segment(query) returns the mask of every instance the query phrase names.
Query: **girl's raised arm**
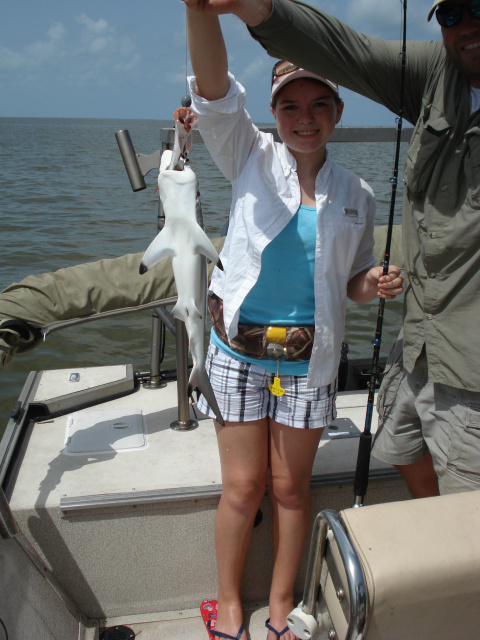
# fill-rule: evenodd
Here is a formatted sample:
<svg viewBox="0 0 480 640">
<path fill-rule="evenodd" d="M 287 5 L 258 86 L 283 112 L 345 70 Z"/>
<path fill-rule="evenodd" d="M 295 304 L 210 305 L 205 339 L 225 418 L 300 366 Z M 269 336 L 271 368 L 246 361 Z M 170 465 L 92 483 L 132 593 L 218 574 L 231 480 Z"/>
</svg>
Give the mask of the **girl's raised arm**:
<svg viewBox="0 0 480 640">
<path fill-rule="evenodd" d="M 191 10 L 187 7 L 187 18 L 188 40 L 191 62 L 196 81 L 196 91 L 199 95 L 208 100 L 216 100 L 225 96 L 229 90 L 230 82 L 228 75 L 228 61 L 226 49 L 218 17 L 214 15 Z"/>
<path fill-rule="evenodd" d="M 272 10 L 272 0 L 183 0 L 188 7 L 198 12 L 202 12 L 217 15 L 230 13 L 236 15 L 248 25 L 252 27 L 256 26 L 268 18 Z"/>
</svg>

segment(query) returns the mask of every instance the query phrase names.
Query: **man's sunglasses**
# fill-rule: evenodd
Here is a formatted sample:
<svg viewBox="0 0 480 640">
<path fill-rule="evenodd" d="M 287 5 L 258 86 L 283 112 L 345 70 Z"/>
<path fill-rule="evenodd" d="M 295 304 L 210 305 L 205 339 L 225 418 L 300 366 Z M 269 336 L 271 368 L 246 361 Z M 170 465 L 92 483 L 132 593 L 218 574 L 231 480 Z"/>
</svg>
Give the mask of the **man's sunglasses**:
<svg viewBox="0 0 480 640">
<path fill-rule="evenodd" d="M 454 27 L 460 23 L 463 16 L 464 10 L 466 10 L 470 16 L 476 19 L 480 19 L 480 0 L 471 0 L 467 5 L 458 5 L 443 3 L 438 6 L 435 13 L 437 20 L 441 27 L 446 28 Z"/>
<path fill-rule="evenodd" d="M 291 73 L 296 70 L 299 69 L 298 65 L 293 64 L 285 60 L 281 60 L 274 64 L 272 71 L 272 75 L 271 82 L 272 86 L 275 80 L 275 79 L 284 75 Z"/>
</svg>

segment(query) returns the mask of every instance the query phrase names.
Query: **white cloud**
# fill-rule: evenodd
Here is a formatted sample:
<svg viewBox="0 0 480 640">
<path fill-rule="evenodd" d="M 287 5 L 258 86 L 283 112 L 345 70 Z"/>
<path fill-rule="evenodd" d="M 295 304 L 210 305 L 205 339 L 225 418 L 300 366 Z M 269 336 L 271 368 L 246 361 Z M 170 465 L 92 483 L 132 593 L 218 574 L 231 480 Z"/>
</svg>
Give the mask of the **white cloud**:
<svg viewBox="0 0 480 640">
<path fill-rule="evenodd" d="M 269 86 L 271 71 L 273 64 L 273 59 L 269 57 L 266 58 L 264 55 L 258 55 L 244 67 L 239 69 L 238 78 L 241 83 L 247 85 L 255 81 L 259 81 L 267 86 Z"/>
<path fill-rule="evenodd" d="M 63 49 L 67 33 L 65 27 L 60 23 L 53 23 L 43 40 L 37 40 L 24 46 L 23 50 L 19 51 L 15 51 L 4 47 L 0 48 L 0 70 L 6 72 L 28 72 L 43 65 L 48 64 L 55 61 L 58 57 L 63 55 Z"/>
<path fill-rule="evenodd" d="M 321 9 L 335 16 L 356 30 L 373 35 L 388 39 L 400 39 L 402 35 L 402 28 L 403 4 L 402 0 L 308 0 L 308 3 Z M 407 4 L 407 38 L 416 40 L 440 38 L 440 32 L 434 21 L 427 23 L 427 15 L 433 0 L 409 0 Z"/>
<path fill-rule="evenodd" d="M 359 30 L 370 34 L 389 39 L 401 39 L 403 34 L 402 29 L 404 4 L 402 0 L 362 0 L 350 0 L 345 14 L 348 24 Z M 435 24 L 427 22 L 428 11 L 432 3 L 431 0 L 422 0 L 415 2 L 407 2 L 407 38 L 412 40 L 433 39 L 440 39 L 440 33 Z"/>
<path fill-rule="evenodd" d="M 21 69 L 23 62 L 23 56 L 19 53 L 5 47 L 0 47 L 0 72 L 8 72 L 17 71 Z"/>
<path fill-rule="evenodd" d="M 109 32 L 113 31 L 105 20 L 101 18 L 99 20 L 95 21 L 91 19 L 84 14 L 82 14 L 76 18 L 76 21 L 85 26 L 87 31 L 95 35 L 102 35 Z"/>
<path fill-rule="evenodd" d="M 369 25 L 368 33 L 389 31 L 393 28 L 398 29 L 401 17 L 401 6 L 399 0 L 382 0 L 382 3 L 377 0 L 356 0 L 350 3 L 348 10 L 348 15 L 354 25 Z"/>
<path fill-rule="evenodd" d="M 84 13 L 74 19 L 78 26 L 72 25 L 69 30 L 62 23 L 54 22 L 48 30 L 45 37 L 24 45 L 22 49 L 17 51 L 11 48 L 0 47 L 0 71 L 3 75 L 18 74 L 17 80 L 22 82 L 54 78 L 57 82 L 62 78 L 68 82 L 88 81 L 103 84 L 111 82 L 113 74 L 129 72 L 140 65 L 141 57 L 131 39 L 126 35 L 120 33 L 104 19 L 93 20 Z M 31 73 L 35 70 L 35 75 Z"/>
</svg>

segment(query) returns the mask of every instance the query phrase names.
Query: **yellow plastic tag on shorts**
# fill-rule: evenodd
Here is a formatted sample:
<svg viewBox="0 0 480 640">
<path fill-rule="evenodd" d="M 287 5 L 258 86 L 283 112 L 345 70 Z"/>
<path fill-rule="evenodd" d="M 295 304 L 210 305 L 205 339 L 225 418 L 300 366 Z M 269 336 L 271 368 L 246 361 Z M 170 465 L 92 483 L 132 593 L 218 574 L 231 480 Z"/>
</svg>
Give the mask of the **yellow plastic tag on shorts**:
<svg viewBox="0 0 480 640">
<path fill-rule="evenodd" d="M 273 395 L 278 396 L 282 396 L 285 392 L 285 391 L 280 385 L 280 380 L 278 377 L 274 377 L 274 381 L 273 384 L 267 386 Z"/>
</svg>

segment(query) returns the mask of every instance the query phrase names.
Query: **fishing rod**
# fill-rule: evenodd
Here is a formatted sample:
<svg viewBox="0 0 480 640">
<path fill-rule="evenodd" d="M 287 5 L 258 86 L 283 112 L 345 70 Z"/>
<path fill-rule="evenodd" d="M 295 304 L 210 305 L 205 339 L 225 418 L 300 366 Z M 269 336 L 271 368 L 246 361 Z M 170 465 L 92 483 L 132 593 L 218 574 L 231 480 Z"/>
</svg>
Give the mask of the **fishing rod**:
<svg viewBox="0 0 480 640">
<path fill-rule="evenodd" d="M 355 499 L 353 507 L 362 507 L 367 490 L 372 443 L 371 427 L 374 404 L 375 389 L 376 385 L 383 323 L 385 300 L 381 297 L 379 304 L 375 336 L 373 343 L 373 356 L 370 377 L 368 385 L 368 395 L 364 431 L 360 436 L 354 484 L 354 491 Z M 383 276 L 387 275 L 389 270 L 390 254 L 397 187 L 400 149 L 403 115 L 403 101 L 405 78 L 406 56 L 406 28 L 407 0 L 401 0 L 403 7 L 403 32 L 401 60 L 400 105 L 397 120 L 395 156 L 393 176 L 390 180 L 392 185 L 389 218 L 383 266 Z"/>
</svg>

